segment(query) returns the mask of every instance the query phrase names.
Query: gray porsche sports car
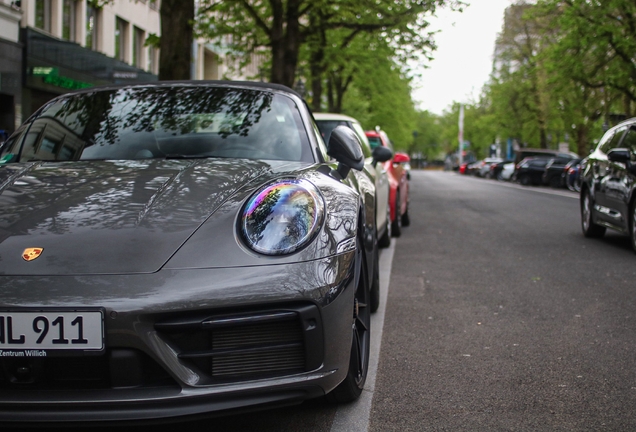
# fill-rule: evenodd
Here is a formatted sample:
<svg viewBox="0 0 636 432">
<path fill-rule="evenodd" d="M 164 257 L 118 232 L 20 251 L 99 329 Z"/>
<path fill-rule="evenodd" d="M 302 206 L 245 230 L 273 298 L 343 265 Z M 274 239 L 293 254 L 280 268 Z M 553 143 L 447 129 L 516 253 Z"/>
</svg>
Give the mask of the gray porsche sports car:
<svg viewBox="0 0 636 432">
<path fill-rule="evenodd" d="M 367 373 L 371 304 L 378 301 L 377 238 L 374 178 L 367 166 L 390 159 L 391 154 L 381 150 L 366 160 L 355 133 L 343 126 L 337 127 L 326 146 L 302 97 L 284 86 L 243 82 L 165 82 L 156 84 L 89 89 L 58 97 L 41 108 L 5 142 L 0 151 L 0 422 L 79 422 L 159 419 L 292 403 L 324 395 L 335 402 L 355 400 L 362 391 Z"/>
</svg>

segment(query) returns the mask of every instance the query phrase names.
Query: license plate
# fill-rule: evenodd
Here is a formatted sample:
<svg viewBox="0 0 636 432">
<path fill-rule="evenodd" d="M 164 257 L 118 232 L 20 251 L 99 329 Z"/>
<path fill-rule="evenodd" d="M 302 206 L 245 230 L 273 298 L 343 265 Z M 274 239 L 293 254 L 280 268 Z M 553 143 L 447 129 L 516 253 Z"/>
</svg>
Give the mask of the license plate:
<svg viewBox="0 0 636 432">
<path fill-rule="evenodd" d="M 10 350 L 103 350 L 103 311 L 64 311 L 0 312 L 0 349 Z"/>
</svg>

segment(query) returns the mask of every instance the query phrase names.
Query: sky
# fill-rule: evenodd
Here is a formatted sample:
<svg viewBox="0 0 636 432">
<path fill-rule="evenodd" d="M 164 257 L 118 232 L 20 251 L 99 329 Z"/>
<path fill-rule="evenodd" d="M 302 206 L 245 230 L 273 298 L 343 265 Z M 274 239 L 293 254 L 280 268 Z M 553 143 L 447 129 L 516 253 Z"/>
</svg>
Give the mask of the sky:
<svg viewBox="0 0 636 432">
<path fill-rule="evenodd" d="M 430 17 L 431 30 L 441 30 L 435 36 L 437 50 L 433 53 L 434 59 L 428 63 L 429 68 L 421 71 L 422 78 L 416 83 L 413 93 L 413 98 L 418 108 L 437 114 L 442 114 L 444 110 L 450 107 L 454 101 L 464 103 L 478 100 L 482 87 L 488 80 L 491 71 L 495 40 L 502 27 L 505 8 L 511 4 L 512 0 L 464 0 L 469 4 L 462 13 L 452 12 L 446 8 L 439 10 L 436 17 Z"/>
</svg>

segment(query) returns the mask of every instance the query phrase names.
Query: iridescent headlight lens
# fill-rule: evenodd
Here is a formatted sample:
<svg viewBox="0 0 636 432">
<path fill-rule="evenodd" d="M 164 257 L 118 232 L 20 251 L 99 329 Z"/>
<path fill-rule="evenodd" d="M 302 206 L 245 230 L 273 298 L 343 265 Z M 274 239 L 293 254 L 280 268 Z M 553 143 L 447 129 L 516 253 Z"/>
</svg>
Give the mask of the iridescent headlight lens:
<svg viewBox="0 0 636 432">
<path fill-rule="evenodd" d="M 262 189 L 248 200 L 243 211 L 241 223 L 242 235 L 248 246 L 257 252 L 269 255 L 279 255 L 293 253 L 308 244 L 319 230 L 324 216 L 324 202 L 317 188 L 307 180 L 300 179 L 283 179 L 269 185 Z"/>
</svg>

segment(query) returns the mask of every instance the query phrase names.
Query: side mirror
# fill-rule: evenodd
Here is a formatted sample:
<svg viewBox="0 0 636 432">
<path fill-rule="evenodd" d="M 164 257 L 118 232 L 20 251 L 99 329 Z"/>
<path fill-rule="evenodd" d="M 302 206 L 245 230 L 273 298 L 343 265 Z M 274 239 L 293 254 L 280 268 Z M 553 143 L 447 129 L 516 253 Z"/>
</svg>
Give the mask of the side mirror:
<svg viewBox="0 0 636 432">
<path fill-rule="evenodd" d="M 396 152 L 393 158 L 393 162 L 396 163 L 406 163 L 410 162 L 410 158 L 407 154 L 399 152 Z"/>
<path fill-rule="evenodd" d="M 337 171 L 344 179 L 352 168 L 359 171 L 363 169 L 365 159 L 363 155 L 360 140 L 353 130 L 346 126 L 340 125 L 335 128 L 331 133 L 328 145 L 328 155 L 334 158 L 339 164 Z"/>
<path fill-rule="evenodd" d="M 372 150 L 373 163 L 374 167 L 378 162 L 385 162 L 389 160 L 393 157 L 393 153 L 389 148 L 382 146 L 378 146 Z"/>
<path fill-rule="evenodd" d="M 629 162 L 631 157 L 629 149 L 623 148 L 616 148 L 609 151 L 607 155 L 609 161 L 614 162 L 625 163 Z"/>
</svg>

